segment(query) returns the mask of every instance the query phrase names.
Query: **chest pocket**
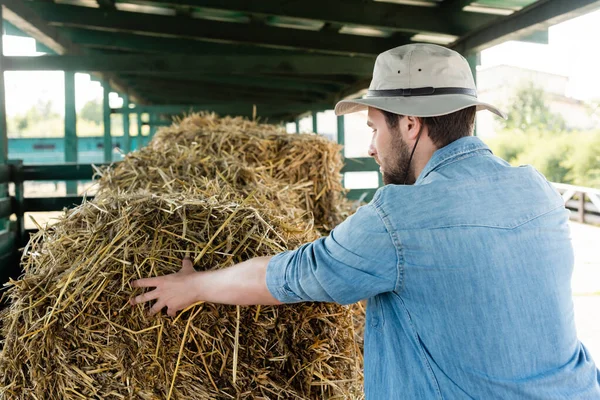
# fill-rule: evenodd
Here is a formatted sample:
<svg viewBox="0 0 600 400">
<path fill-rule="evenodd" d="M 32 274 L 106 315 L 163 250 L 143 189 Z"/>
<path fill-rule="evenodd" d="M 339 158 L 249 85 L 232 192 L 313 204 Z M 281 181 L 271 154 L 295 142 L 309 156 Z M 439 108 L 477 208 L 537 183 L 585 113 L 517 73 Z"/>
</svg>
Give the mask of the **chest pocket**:
<svg viewBox="0 0 600 400">
<path fill-rule="evenodd" d="M 385 323 L 383 311 L 382 296 L 378 295 L 368 299 L 366 315 L 366 322 L 369 327 L 377 330 L 382 331 L 384 323 Z"/>
</svg>

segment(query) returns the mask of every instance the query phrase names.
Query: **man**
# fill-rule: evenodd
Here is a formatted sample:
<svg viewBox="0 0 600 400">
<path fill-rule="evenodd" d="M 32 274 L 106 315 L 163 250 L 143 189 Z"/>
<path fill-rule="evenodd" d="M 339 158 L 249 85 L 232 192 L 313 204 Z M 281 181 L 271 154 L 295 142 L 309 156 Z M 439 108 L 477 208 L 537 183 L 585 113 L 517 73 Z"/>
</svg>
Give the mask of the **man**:
<svg viewBox="0 0 600 400">
<path fill-rule="evenodd" d="M 132 286 L 156 288 L 133 299 L 132 304 L 155 300 L 151 314 L 167 306 L 169 316 L 197 301 L 245 305 L 321 301 L 347 304 L 369 298 L 365 331 L 365 389 L 367 399 L 600 399 L 600 374 L 585 347 L 577 340 L 570 287 L 573 257 L 568 227 L 568 214 L 559 195 L 543 177 L 531 167 L 513 167 L 493 155 L 483 142 L 471 136 L 476 110 L 486 109 L 503 116 L 495 107 L 478 101 L 468 62 L 457 53 L 435 45 L 415 44 L 395 48 L 378 56 L 367 98 L 341 102 L 335 107 L 338 115 L 368 109 L 368 124 L 374 131 L 369 153 L 380 164 L 386 186 L 378 190 L 373 200 L 332 231 L 329 236 L 277 256 L 253 259 L 221 271 L 195 272 L 189 259 L 184 260 L 182 270 L 178 274 L 135 281 Z"/>
</svg>

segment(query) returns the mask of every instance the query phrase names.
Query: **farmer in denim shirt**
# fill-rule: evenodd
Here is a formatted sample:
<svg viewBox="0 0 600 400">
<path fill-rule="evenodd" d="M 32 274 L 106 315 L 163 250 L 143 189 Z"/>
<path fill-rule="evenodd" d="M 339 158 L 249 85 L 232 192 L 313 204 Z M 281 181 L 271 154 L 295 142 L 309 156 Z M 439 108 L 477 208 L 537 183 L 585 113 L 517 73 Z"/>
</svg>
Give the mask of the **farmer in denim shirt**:
<svg viewBox="0 0 600 400">
<path fill-rule="evenodd" d="M 368 124 L 374 131 L 369 153 L 380 164 L 385 186 L 377 191 L 375 198 L 322 239 L 272 257 L 256 258 L 221 271 L 195 272 L 188 258 L 179 273 L 134 281 L 133 286 L 156 288 L 131 300 L 133 304 L 157 299 L 150 312 L 154 314 L 167 306 L 169 316 L 197 301 L 245 305 L 318 301 L 348 304 L 368 298 L 365 334 L 365 390 L 367 399 L 600 399 L 600 374 L 584 345 L 577 339 L 570 285 L 573 262 L 573 253 L 563 200 L 543 176 L 531 167 L 514 167 L 494 156 L 486 145 L 472 135 L 475 111 L 486 109 L 503 116 L 495 107 L 478 101 L 470 66 L 460 54 L 436 45 L 413 44 L 386 51 L 377 58 L 370 87 L 366 98 L 339 102 L 335 111 L 340 115 L 368 109 Z"/>
</svg>

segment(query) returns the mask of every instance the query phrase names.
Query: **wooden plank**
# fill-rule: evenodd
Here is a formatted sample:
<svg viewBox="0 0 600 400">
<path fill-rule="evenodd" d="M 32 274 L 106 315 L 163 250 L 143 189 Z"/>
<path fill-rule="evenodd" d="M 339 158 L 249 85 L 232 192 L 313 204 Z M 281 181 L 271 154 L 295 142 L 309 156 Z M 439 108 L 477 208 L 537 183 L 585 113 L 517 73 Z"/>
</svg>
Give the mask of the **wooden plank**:
<svg viewBox="0 0 600 400">
<path fill-rule="evenodd" d="M 140 56 L 136 54 L 126 54 L 100 55 L 96 54 L 83 56 L 71 55 L 19 56 L 5 56 L 5 71 L 44 71 L 55 70 L 85 72 L 108 72 L 131 73 L 144 71 L 165 73 L 176 72 L 185 72 L 199 74 L 215 74 L 219 73 L 238 74 L 252 73 L 257 74 L 276 74 L 293 76 L 297 74 L 336 75 L 344 74 L 365 77 L 371 77 L 375 60 L 366 58 L 355 58 L 351 60 L 344 57 L 319 55 L 309 56 L 305 55 L 293 56 L 254 56 L 244 55 L 220 56 L 202 55 L 198 56 L 182 55 L 144 55 L 144 62 L 140 62 Z"/>
<path fill-rule="evenodd" d="M 3 43 L 1 39 L 0 42 L 0 166 L 2 166 L 8 162 L 8 136 L 6 118 L 6 102 L 5 91 L 4 68 Z M 8 184 L 0 182 L 0 199 L 8 195 Z M 0 5 L 0 32 L 1 34 L 4 30 L 3 24 L 6 13 Z M 6 219 L 0 218 L 0 232 L 6 229 L 8 225 L 8 220 Z"/>
<path fill-rule="evenodd" d="M 369 2 L 362 0 L 341 0 L 324 2 L 319 0 L 289 1 L 267 0 L 161 0 L 162 4 L 174 4 L 243 12 L 245 13 L 306 19 L 322 21 L 338 26 L 349 25 L 357 25 L 411 33 L 428 32 L 461 36 L 471 30 L 495 20 L 495 16 L 463 13 L 460 8 L 450 9 L 443 13 L 437 7 L 424 7 L 415 5 L 393 4 L 382 2 Z"/>
<path fill-rule="evenodd" d="M 532 34 L 537 31 L 600 8 L 600 0 L 548 0 L 546 1 L 539 1 L 511 15 L 501 18 L 496 22 L 478 29 L 464 36 L 451 46 L 455 50 L 463 54 L 479 51 L 497 44 L 510 40 L 517 40 L 521 37 Z"/>
<path fill-rule="evenodd" d="M 4 14 L 3 18 L 7 20 L 17 28 L 58 54 L 89 54 L 90 52 L 73 43 L 53 26 L 47 22 L 35 8 L 35 3 L 21 0 L 2 0 Z M 121 82 L 117 76 L 105 74 L 104 79 L 108 79 L 112 84 L 116 88 L 123 92 L 129 92 L 140 104 L 145 102 L 143 98 L 130 90 Z"/>
<path fill-rule="evenodd" d="M 104 162 L 109 164 L 112 160 L 112 148 L 111 121 L 110 119 L 111 111 L 109 103 L 109 97 L 110 87 L 108 82 L 104 82 L 102 86 L 103 86 L 103 123 L 104 133 L 103 138 Z"/>
<path fill-rule="evenodd" d="M 131 150 L 130 122 L 130 112 L 126 112 L 121 115 L 123 115 L 123 120 L 124 150 L 125 154 L 129 153 Z M 122 94 L 121 96 L 123 100 L 123 107 L 125 110 L 129 110 L 129 98 L 127 94 Z"/>
<path fill-rule="evenodd" d="M 93 29 L 151 34 L 163 37 L 167 35 L 185 38 L 194 38 L 212 41 L 216 40 L 264 46 L 275 46 L 291 49 L 302 49 L 344 55 L 365 55 L 374 56 L 393 47 L 410 42 L 410 38 L 396 35 L 391 38 L 382 38 L 341 34 L 334 32 L 301 30 L 254 24 L 250 25 L 208 20 L 201 20 L 180 16 L 155 15 L 113 10 L 98 9 L 60 4 L 38 2 L 30 4 L 51 24 L 61 26 L 75 26 Z"/>
<path fill-rule="evenodd" d="M 78 144 L 76 128 L 76 115 L 75 92 L 75 72 L 65 72 L 65 126 L 64 137 L 65 145 L 64 150 L 65 162 L 71 162 L 76 163 L 78 156 Z M 67 195 L 73 195 L 77 194 L 77 181 L 67 182 Z"/>
</svg>

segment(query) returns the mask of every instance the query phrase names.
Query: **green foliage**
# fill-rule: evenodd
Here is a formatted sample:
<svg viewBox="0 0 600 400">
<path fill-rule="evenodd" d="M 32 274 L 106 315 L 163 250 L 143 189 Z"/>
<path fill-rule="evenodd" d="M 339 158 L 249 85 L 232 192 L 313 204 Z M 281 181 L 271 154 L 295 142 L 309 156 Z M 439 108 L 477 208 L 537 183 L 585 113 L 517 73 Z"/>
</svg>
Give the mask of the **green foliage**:
<svg viewBox="0 0 600 400">
<path fill-rule="evenodd" d="M 589 187 L 600 187 L 600 131 L 584 132 L 565 132 L 557 134 L 556 132 L 544 132 L 539 130 L 531 129 L 525 132 L 518 130 L 500 132 L 494 139 L 486 141 L 495 154 L 516 166 L 526 164 L 532 165 L 551 181 Z"/>
<path fill-rule="evenodd" d="M 518 89 L 508 108 L 508 120 L 504 122 L 504 129 L 494 138 L 487 141 L 494 154 L 504 159 L 515 166 L 527 164 L 532 165 L 551 181 L 589 187 L 600 187 L 600 130 L 588 132 L 566 131 L 565 122 L 560 115 L 553 114 L 546 104 L 544 91 L 530 83 Z M 590 104 L 591 113 L 600 109 L 597 104 Z"/>
<path fill-rule="evenodd" d="M 10 137 L 63 137 L 65 128 L 64 123 L 64 116 L 53 111 L 53 106 L 51 101 L 39 101 L 36 105 L 32 107 L 25 113 L 21 115 L 17 115 L 11 118 L 7 118 L 7 123 L 8 133 Z M 78 137 L 100 136 L 104 135 L 103 118 L 103 111 L 100 103 L 96 101 L 90 101 L 84 105 L 78 114 L 77 121 L 77 133 Z M 121 136 L 123 133 L 123 116 L 114 114 L 111 117 L 111 131 L 113 136 Z M 136 118 L 130 118 L 130 131 L 133 136 L 137 134 Z"/>
<path fill-rule="evenodd" d="M 507 109 L 508 119 L 502 122 L 502 128 L 510 130 L 516 130 L 526 131 L 532 129 L 542 129 L 548 132 L 560 132 L 566 130 L 566 125 L 564 119 L 559 115 L 552 112 L 546 104 L 546 95 L 543 89 L 534 85 L 531 81 L 517 90 L 510 102 Z"/>
<path fill-rule="evenodd" d="M 79 116 L 83 119 L 95 123 L 100 126 L 103 122 L 103 106 L 101 102 L 97 100 L 93 100 L 86 103 L 79 112 Z"/>
</svg>

